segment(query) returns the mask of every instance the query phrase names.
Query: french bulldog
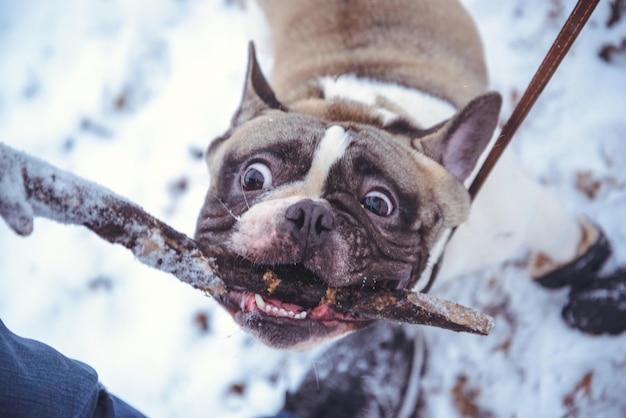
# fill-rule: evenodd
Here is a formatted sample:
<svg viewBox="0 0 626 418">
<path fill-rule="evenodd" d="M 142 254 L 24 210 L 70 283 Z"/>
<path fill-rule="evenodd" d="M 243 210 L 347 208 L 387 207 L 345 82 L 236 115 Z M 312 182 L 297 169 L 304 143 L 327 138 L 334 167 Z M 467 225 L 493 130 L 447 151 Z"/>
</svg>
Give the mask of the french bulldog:
<svg viewBox="0 0 626 418">
<path fill-rule="evenodd" d="M 482 43 L 473 19 L 457 0 L 284 1 L 259 1 L 271 33 L 275 58 L 271 85 L 263 75 L 251 43 L 243 97 L 227 132 L 210 144 L 206 157 L 212 182 L 197 222 L 196 239 L 203 243 L 223 246 L 233 254 L 233 262 L 281 269 L 287 277 L 307 275 L 327 286 L 393 287 L 412 290 L 430 279 L 434 265 L 443 254 L 440 277 L 453 277 L 503 259 L 520 246 L 529 246 L 534 252 L 529 265 L 535 277 L 544 277 L 587 251 L 598 240 L 598 229 L 566 212 L 554 197 L 521 173 L 510 156 L 503 159 L 473 205 L 471 217 L 468 186 L 498 124 L 502 96 L 489 90 Z M 302 349 L 371 324 L 338 314 L 326 306 L 302 307 L 295 301 L 266 298 L 252 292 L 233 292 L 216 297 L 240 326 L 271 347 Z M 443 252 L 450 229 L 459 226 L 457 232 Z M 541 200 L 541 217 L 532 205 Z"/>
</svg>

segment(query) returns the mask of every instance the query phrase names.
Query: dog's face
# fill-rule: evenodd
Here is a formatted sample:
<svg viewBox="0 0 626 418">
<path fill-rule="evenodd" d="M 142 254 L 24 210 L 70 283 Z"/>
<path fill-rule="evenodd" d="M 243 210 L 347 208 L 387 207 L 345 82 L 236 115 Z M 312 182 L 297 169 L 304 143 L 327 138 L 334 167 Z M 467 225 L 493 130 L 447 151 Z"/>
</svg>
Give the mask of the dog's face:
<svg viewBox="0 0 626 418">
<path fill-rule="evenodd" d="M 288 110 L 278 101 L 260 72 L 252 50 L 243 101 L 228 133 L 212 143 L 207 156 L 212 182 L 198 221 L 196 239 L 204 243 L 224 245 L 237 259 L 257 266 L 280 267 L 283 272 L 313 276 L 326 286 L 354 286 L 412 288 L 425 266 L 430 250 L 442 231 L 464 221 L 469 211 L 469 197 L 461 182 L 469 173 L 493 132 L 500 104 L 499 95 L 485 95 L 471 103 L 454 118 L 437 128 L 419 129 L 400 119 L 387 124 L 371 109 L 357 103 L 316 100 L 298 103 Z M 243 291 L 218 296 L 217 300 L 231 313 L 238 324 L 269 345 L 284 348 L 298 348 L 337 336 L 369 324 L 334 312 L 325 305 L 306 310 L 293 301 L 278 301 Z"/>
</svg>

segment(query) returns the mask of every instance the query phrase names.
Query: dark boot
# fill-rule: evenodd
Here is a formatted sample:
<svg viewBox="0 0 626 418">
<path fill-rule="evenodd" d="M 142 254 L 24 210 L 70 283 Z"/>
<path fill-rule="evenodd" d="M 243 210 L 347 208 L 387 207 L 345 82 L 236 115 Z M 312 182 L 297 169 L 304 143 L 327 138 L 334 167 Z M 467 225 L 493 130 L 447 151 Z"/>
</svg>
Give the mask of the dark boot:
<svg viewBox="0 0 626 418">
<path fill-rule="evenodd" d="M 583 242 L 584 248 L 578 256 L 570 262 L 540 277 L 535 277 L 536 282 L 547 288 L 559 288 L 567 285 L 578 286 L 582 286 L 590 282 L 596 278 L 598 272 L 612 253 L 610 244 L 603 231 L 598 226 L 583 221 L 582 225 L 583 231 Z"/>
<path fill-rule="evenodd" d="M 595 334 L 618 334 L 626 330 L 626 269 L 617 272 L 605 278 L 599 278 L 583 286 L 573 287 L 570 293 L 570 301 L 564 308 L 562 312 L 563 317 L 568 324 L 584 332 Z"/>
<path fill-rule="evenodd" d="M 538 283 L 548 288 L 557 288 L 570 285 L 571 289 L 568 304 L 562 309 L 562 316 L 569 325 L 582 331 L 593 334 L 618 334 L 626 330 L 626 269 L 619 271 L 608 277 L 599 277 L 598 273 L 612 252 L 610 244 L 604 233 L 598 226 L 583 221 L 583 242 L 590 241 L 586 249 L 575 259 L 569 263 L 558 268 L 543 276 L 535 279 Z"/>
</svg>

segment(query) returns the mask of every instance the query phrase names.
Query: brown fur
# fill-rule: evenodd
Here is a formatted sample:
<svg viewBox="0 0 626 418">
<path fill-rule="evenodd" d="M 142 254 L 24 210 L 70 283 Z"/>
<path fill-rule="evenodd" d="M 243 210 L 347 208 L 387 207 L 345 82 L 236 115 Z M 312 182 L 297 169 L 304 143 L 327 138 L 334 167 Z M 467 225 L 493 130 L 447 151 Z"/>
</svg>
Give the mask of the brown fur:
<svg viewBox="0 0 626 418">
<path fill-rule="evenodd" d="M 447 100 L 459 108 L 486 90 L 487 78 L 482 46 L 474 23 L 464 8 L 456 0 L 434 0 L 424 1 L 402 0 L 367 1 L 361 0 L 314 1 L 308 0 L 264 0 L 260 3 L 272 28 L 275 50 L 275 64 L 272 85 L 279 99 L 287 104 L 309 97 L 320 97 L 321 93 L 316 77 L 327 75 L 339 75 L 351 73 L 361 77 L 390 82 L 424 91 Z"/>
</svg>

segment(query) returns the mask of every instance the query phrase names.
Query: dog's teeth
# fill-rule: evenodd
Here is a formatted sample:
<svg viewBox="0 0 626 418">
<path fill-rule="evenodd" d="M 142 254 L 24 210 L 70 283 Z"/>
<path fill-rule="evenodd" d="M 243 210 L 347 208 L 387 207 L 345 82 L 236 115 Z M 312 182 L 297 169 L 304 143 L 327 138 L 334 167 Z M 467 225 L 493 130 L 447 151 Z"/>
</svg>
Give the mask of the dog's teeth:
<svg viewBox="0 0 626 418">
<path fill-rule="evenodd" d="M 254 296 L 255 298 L 256 304 L 259 309 L 264 309 L 266 305 L 263 299 L 259 294 L 255 294 Z"/>
<path fill-rule="evenodd" d="M 283 308 L 276 307 L 266 302 L 265 301 L 262 296 L 258 294 L 254 294 L 254 298 L 258 309 L 267 313 L 273 315 L 292 318 L 297 319 L 305 319 L 307 315 L 306 310 L 299 313 Z"/>
</svg>

